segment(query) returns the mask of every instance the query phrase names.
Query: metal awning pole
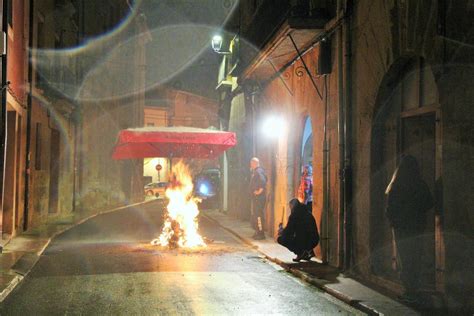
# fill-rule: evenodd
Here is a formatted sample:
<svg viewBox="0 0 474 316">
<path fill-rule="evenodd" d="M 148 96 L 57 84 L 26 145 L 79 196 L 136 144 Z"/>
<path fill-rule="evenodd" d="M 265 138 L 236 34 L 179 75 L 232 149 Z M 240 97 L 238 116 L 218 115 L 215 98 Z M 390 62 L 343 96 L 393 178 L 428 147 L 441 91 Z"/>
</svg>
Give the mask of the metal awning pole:
<svg viewBox="0 0 474 316">
<path fill-rule="evenodd" d="M 290 39 L 301 61 L 305 70 L 309 77 L 312 83 L 312 84 L 316 91 L 320 99 L 323 100 L 323 97 L 318 87 L 317 86 L 315 81 L 312 75 L 303 58 L 300 51 L 297 46 L 293 38 L 290 32 L 290 34 L 287 35 Z"/>
</svg>

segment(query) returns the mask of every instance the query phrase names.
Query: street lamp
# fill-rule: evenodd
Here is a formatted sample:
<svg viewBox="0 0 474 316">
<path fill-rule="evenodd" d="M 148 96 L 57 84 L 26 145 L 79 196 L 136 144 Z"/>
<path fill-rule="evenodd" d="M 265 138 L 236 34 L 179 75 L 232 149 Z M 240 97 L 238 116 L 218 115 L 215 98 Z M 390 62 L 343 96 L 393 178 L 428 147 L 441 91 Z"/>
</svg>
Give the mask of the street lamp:
<svg viewBox="0 0 474 316">
<path fill-rule="evenodd" d="M 269 138 L 276 139 L 280 139 L 285 134 L 287 126 L 286 127 L 286 122 L 282 117 L 278 116 L 270 116 L 272 117 L 268 117 L 263 123 L 262 126 L 262 130 L 263 134 Z"/>
<path fill-rule="evenodd" d="M 223 38 L 221 35 L 217 34 L 212 37 L 211 44 L 214 51 L 215 52 L 219 54 L 228 55 L 233 53 L 229 51 L 221 51 L 223 42 Z"/>
</svg>

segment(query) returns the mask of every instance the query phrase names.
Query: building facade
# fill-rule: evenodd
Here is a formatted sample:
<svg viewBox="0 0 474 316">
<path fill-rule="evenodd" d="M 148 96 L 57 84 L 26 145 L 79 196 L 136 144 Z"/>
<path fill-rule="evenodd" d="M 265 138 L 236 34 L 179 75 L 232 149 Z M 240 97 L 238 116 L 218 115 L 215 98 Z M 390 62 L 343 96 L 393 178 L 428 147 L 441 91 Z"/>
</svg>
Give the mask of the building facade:
<svg viewBox="0 0 474 316">
<path fill-rule="evenodd" d="M 46 0 L 36 1 L 8 1 L 12 6 L 6 6 L 7 51 L 5 73 L 9 84 L 5 89 L 5 133 L 2 137 L 6 152 L 3 170 L 2 193 L 2 232 L 4 241 L 26 230 L 33 229 L 45 223 L 67 217 L 75 217 L 143 199 L 143 161 L 114 162 L 111 158 L 111 152 L 119 129 L 144 126 L 143 112 L 145 101 L 145 46 L 150 39 L 146 26 L 145 18 L 125 1 L 103 1 Z M 108 54 L 110 58 L 107 63 L 123 63 L 115 52 L 129 39 L 133 39 L 133 50 L 129 49 L 128 67 L 118 67 L 104 72 L 98 57 Z M 130 88 L 124 96 L 124 83 Z M 131 79 L 132 85 L 126 84 Z"/>
<path fill-rule="evenodd" d="M 5 50 L 6 54 L 4 59 L 5 63 L 4 69 L 7 82 L 2 88 L 2 94 L 6 94 L 2 107 L 6 108 L 4 121 L 5 131 L 4 140 L 5 148 L 2 194 L 2 234 L 7 238 L 23 230 L 25 220 L 25 179 L 24 175 L 26 171 L 25 164 L 27 120 L 27 99 L 28 73 L 27 50 L 28 44 L 27 37 L 28 33 L 26 15 L 28 9 L 26 0 L 15 2 L 5 2 L 4 8 L 4 16 L 6 44 Z"/>
<path fill-rule="evenodd" d="M 313 213 L 318 223 L 322 237 L 316 253 L 321 261 L 345 270 L 367 281 L 397 293 L 403 290 L 395 268 L 397 255 L 391 228 L 385 215 L 386 199 L 385 190 L 402 154 L 411 154 L 419 160 L 423 176 L 436 200 L 436 205 L 427 215 L 423 246 L 422 291 L 434 300 L 441 300 L 453 309 L 469 305 L 473 298 L 465 291 L 472 286 L 473 274 L 468 264 L 473 255 L 472 214 L 472 150 L 473 112 L 469 105 L 472 100 L 472 53 L 472 8 L 467 1 L 381 1 L 372 3 L 367 1 L 283 1 L 277 5 L 270 1 L 240 1 L 240 18 L 228 25 L 231 56 L 224 56 L 228 64 L 218 86 L 229 129 L 238 133 L 239 145 L 228 153 L 229 173 L 236 183 L 229 189 L 229 212 L 242 218 L 249 218 L 249 207 L 242 207 L 238 198 L 248 180 L 248 161 L 253 156 L 258 156 L 269 175 L 266 230 L 275 237 L 278 224 L 288 217 L 288 200 L 296 195 L 302 166 L 310 163 L 313 167 Z M 284 118 L 286 127 L 281 124 L 275 128 L 287 129 L 276 140 L 267 138 L 262 134 L 262 124 L 267 118 L 276 115 Z"/>
</svg>

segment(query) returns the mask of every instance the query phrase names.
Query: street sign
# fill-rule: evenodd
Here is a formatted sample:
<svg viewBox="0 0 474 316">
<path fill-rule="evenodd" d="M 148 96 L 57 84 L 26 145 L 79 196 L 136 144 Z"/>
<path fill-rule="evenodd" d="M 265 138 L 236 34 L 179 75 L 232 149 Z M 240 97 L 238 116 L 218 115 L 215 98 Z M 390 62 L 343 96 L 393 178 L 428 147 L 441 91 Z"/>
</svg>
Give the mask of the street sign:
<svg viewBox="0 0 474 316">
<path fill-rule="evenodd" d="M 162 165 L 161 164 L 157 164 L 155 167 L 155 168 L 157 171 L 161 171 L 162 169 Z"/>
</svg>

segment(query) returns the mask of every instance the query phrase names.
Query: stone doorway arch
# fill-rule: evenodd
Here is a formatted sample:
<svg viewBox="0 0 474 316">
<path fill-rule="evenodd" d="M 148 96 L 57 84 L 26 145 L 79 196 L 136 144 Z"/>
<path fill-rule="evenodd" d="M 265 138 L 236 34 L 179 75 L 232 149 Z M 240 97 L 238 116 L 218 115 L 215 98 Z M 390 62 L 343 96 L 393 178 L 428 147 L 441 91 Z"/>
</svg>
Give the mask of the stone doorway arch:
<svg viewBox="0 0 474 316">
<path fill-rule="evenodd" d="M 370 264 L 372 272 L 377 276 L 398 282 L 397 265 L 397 252 L 391 227 L 385 215 L 386 201 L 385 190 L 396 168 L 401 154 L 410 154 L 416 157 L 419 161 L 423 176 L 434 196 L 437 179 L 440 179 L 440 157 L 437 149 L 440 145 L 440 107 L 438 101 L 438 91 L 435 78 L 429 65 L 421 57 L 409 57 L 401 59 L 392 65 L 382 81 L 377 97 L 371 132 L 371 159 L 370 200 L 371 204 L 370 215 Z M 428 211 L 426 219 L 426 228 L 423 237 L 423 269 L 421 277 L 423 289 L 430 290 L 437 288 L 437 269 L 441 264 L 438 259 L 443 249 L 436 249 L 436 239 L 440 234 L 441 228 L 437 226 L 436 209 Z"/>
</svg>

